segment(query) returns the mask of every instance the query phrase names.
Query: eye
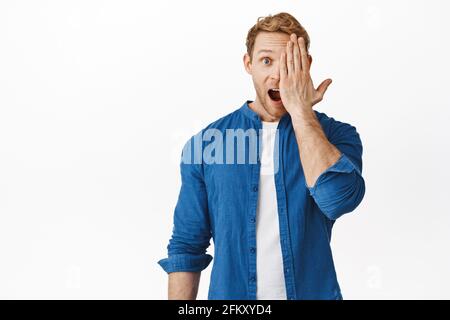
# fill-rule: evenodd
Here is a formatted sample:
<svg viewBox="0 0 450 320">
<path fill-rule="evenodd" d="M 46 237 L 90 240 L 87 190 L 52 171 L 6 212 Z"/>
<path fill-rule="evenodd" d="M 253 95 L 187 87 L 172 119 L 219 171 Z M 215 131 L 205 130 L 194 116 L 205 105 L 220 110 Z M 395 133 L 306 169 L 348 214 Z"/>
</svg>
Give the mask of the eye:
<svg viewBox="0 0 450 320">
<path fill-rule="evenodd" d="M 263 58 L 262 62 L 264 62 L 262 63 L 266 65 L 270 64 L 270 59 L 266 57 L 264 58 Z"/>
</svg>

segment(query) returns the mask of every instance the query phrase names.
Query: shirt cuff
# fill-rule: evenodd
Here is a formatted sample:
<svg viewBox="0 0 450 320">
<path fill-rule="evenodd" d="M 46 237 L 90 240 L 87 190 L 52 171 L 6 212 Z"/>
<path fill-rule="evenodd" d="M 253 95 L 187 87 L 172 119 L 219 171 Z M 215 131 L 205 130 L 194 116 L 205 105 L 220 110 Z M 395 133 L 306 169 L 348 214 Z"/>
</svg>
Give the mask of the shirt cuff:
<svg viewBox="0 0 450 320">
<path fill-rule="evenodd" d="M 161 260 L 157 262 L 167 273 L 174 272 L 198 272 L 203 270 L 209 265 L 213 258 L 211 255 L 207 254 L 198 255 L 186 254 L 175 254 Z"/>
<path fill-rule="evenodd" d="M 323 181 L 330 172 L 346 173 L 350 173 L 354 170 L 355 170 L 360 174 L 359 170 L 344 153 L 341 153 L 341 155 L 339 159 L 332 165 L 325 170 L 325 171 L 320 174 L 315 183 L 312 187 L 308 187 L 306 184 L 306 180 L 305 179 L 305 184 L 309 190 L 310 194 L 310 195 L 314 195 L 316 189 Z"/>
</svg>

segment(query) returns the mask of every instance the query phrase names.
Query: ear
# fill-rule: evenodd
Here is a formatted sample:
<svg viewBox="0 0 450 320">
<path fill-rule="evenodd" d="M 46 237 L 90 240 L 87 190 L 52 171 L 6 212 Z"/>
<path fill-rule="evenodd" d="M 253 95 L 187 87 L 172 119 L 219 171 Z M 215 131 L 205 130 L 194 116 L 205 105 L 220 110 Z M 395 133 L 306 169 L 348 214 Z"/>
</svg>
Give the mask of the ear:
<svg viewBox="0 0 450 320">
<path fill-rule="evenodd" d="M 309 64 L 311 67 L 312 61 L 312 56 L 309 54 L 308 53 Z"/>
<path fill-rule="evenodd" d="M 250 59 L 250 57 L 248 53 L 245 53 L 243 57 L 243 61 L 245 69 L 246 69 L 247 73 L 251 75 L 252 73 L 252 65 Z"/>
</svg>

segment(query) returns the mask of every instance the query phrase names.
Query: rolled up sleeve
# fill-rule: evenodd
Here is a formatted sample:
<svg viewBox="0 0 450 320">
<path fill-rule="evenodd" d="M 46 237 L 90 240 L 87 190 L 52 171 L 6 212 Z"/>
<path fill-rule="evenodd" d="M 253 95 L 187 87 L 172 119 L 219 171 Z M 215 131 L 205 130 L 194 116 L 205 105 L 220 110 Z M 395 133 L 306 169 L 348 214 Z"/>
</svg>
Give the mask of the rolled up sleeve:
<svg viewBox="0 0 450 320">
<path fill-rule="evenodd" d="M 308 188 L 311 195 L 322 212 L 331 220 L 335 220 L 344 214 L 353 211 L 359 205 L 363 198 L 365 193 L 365 182 L 362 176 L 362 155 L 363 149 L 361 141 L 355 127 L 335 120 L 331 128 L 329 136 L 329 140 L 341 153 L 340 158 L 320 175 L 313 186 Z"/>
<path fill-rule="evenodd" d="M 210 244 L 211 234 L 209 218 L 206 187 L 204 183 L 202 165 L 193 163 L 185 163 L 182 161 L 180 165 L 181 177 L 181 187 L 177 203 L 174 212 L 172 236 L 167 247 L 168 251 L 168 257 L 158 261 L 158 263 L 167 273 L 184 271 L 185 272 L 196 272 L 201 271 L 209 265 L 213 257 L 205 252 Z M 185 145 L 184 151 L 189 150 Z"/>
</svg>

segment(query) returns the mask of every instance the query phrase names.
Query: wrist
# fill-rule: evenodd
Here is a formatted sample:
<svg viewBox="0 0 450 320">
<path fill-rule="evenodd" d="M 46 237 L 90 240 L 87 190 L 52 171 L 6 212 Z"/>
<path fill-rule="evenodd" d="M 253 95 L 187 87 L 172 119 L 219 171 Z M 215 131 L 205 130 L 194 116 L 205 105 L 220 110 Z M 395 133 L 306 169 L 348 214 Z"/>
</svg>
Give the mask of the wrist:
<svg viewBox="0 0 450 320">
<path fill-rule="evenodd" d="M 300 109 L 300 108 L 294 112 L 290 113 L 290 114 L 294 127 L 297 125 L 301 125 L 302 123 L 314 121 L 316 118 L 315 114 L 312 108 L 306 109 Z"/>
</svg>

